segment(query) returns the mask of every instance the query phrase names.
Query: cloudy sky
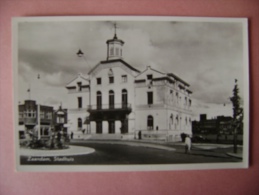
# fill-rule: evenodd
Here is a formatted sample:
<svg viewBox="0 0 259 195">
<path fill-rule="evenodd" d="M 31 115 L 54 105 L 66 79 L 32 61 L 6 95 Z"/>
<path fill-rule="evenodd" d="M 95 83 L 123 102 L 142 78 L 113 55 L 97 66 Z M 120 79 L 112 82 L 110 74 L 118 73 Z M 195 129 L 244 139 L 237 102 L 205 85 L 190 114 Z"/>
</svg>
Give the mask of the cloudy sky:
<svg viewBox="0 0 259 195">
<path fill-rule="evenodd" d="M 194 105 L 194 114 L 206 113 L 211 117 L 223 114 L 228 115 L 232 115 L 232 110 L 229 98 L 232 94 L 232 90 L 234 86 L 234 80 L 238 79 L 241 97 L 243 97 L 243 68 L 244 64 L 243 53 L 244 46 L 243 39 L 243 27 L 241 22 L 207 22 L 197 21 L 193 22 L 183 21 L 116 21 L 118 27 L 117 32 L 117 36 L 125 42 L 123 49 L 123 56 L 124 60 L 139 70 L 143 70 L 149 65 L 164 72 L 172 72 L 190 84 L 193 92 Z M 20 22 L 18 26 L 18 56 L 19 88 L 19 101 L 22 102 L 30 97 L 26 90 L 31 89 L 31 98 L 45 104 L 54 106 L 55 108 L 62 102 L 64 108 L 66 103 L 66 92 L 65 85 L 74 78 L 78 73 L 82 73 L 86 75 L 90 68 L 95 66 L 100 61 L 106 59 L 106 40 L 113 38 L 114 32 L 113 21 L 42 21 L 40 22 Z M 79 48 L 84 52 L 85 58 L 79 58 L 76 54 Z"/>
</svg>

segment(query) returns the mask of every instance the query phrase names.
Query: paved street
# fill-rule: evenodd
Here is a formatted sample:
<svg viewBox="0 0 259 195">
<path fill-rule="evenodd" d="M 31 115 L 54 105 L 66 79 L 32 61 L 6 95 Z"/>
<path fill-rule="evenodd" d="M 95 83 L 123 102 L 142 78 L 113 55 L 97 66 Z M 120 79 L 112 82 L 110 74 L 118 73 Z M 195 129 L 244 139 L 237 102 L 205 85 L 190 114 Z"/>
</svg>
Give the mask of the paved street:
<svg viewBox="0 0 259 195">
<path fill-rule="evenodd" d="M 79 146 L 89 147 L 95 149 L 95 152 L 90 154 L 84 155 L 79 155 L 71 156 L 69 161 L 63 160 L 55 161 L 53 159 L 47 162 L 41 161 L 29 161 L 27 156 L 21 156 L 21 164 L 66 164 L 77 165 L 81 164 L 90 165 L 108 165 L 125 164 L 123 165 L 132 164 L 170 164 L 193 163 L 233 162 L 239 162 L 242 160 L 237 158 L 229 156 L 225 153 L 233 151 L 232 146 L 221 146 L 223 147 L 201 145 L 193 146 L 191 154 L 184 154 L 184 144 L 173 144 L 151 143 L 121 141 L 73 141 L 70 145 Z"/>
</svg>

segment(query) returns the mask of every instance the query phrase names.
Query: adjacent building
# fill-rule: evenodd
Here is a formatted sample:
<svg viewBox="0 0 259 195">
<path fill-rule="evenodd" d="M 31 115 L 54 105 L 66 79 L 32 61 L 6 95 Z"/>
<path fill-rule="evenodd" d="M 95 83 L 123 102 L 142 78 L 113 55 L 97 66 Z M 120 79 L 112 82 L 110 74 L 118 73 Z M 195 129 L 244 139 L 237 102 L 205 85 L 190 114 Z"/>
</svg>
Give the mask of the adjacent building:
<svg viewBox="0 0 259 195">
<path fill-rule="evenodd" d="M 207 115 L 205 114 L 201 114 L 200 117 L 200 121 L 193 121 L 192 124 L 192 128 L 193 134 L 202 134 L 207 135 L 207 134 L 226 135 L 233 134 L 233 129 L 232 124 L 233 118 L 229 116 L 218 116 L 214 118 L 210 119 L 207 119 Z M 239 131 L 240 133 L 240 130 Z"/>
<path fill-rule="evenodd" d="M 68 132 L 73 134 L 75 138 L 112 139 L 150 139 L 176 141 L 180 140 L 180 133 L 191 134 L 192 120 L 191 118 L 192 114 L 191 109 L 192 103 L 190 85 L 182 79 L 172 73 L 165 73 L 148 66 L 145 70 L 141 71 L 124 61 L 123 56 L 123 49 L 124 41 L 118 38 L 115 31 L 114 37 L 106 41 L 107 47 L 107 55 L 106 60 L 101 61 L 86 74 L 88 75 L 79 74 L 71 81 L 66 86 L 69 98 L 67 114 L 68 116 L 67 120 Z"/>
<path fill-rule="evenodd" d="M 20 138 L 24 137 L 26 133 L 31 133 L 31 135 L 33 135 L 38 138 L 45 138 L 49 136 L 51 131 L 51 129 L 53 122 L 53 107 L 44 105 L 37 104 L 36 101 L 32 100 L 25 100 L 24 103 L 19 105 L 19 136 Z M 35 133 L 37 134 L 32 134 Z"/>
</svg>

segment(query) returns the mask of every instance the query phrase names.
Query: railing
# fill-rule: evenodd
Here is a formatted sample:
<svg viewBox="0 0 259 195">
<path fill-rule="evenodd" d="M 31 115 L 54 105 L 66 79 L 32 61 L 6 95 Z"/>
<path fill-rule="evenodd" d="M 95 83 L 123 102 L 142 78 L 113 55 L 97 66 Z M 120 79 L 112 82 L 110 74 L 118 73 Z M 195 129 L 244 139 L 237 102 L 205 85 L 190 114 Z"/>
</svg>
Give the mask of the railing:
<svg viewBox="0 0 259 195">
<path fill-rule="evenodd" d="M 83 107 L 84 108 L 71 108 L 67 110 L 70 112 L 80 112 L 78 111 L 83 112 L 87 111 L 87 109 Z"/>
<path fill-rule="evenodd" d="M 108 111 L 115 110 L 130 110 L 131 108 L 131 104 L 125 104 L 121 103 L 119 104 L 110 104 L 94 105 L 89 105 L 87 108 L 88 111 L 92 111 L 92 110 L 96 111 L 101 110 L 99 111 L 104 110 L 110 110 Z"/>
</svg>

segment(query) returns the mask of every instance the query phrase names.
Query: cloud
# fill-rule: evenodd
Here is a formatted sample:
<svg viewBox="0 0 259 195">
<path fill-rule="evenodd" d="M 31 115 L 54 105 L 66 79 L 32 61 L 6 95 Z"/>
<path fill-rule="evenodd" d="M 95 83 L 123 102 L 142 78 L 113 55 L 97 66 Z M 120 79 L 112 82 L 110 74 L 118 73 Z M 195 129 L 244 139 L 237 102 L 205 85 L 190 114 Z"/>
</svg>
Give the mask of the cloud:
<svg viewBox="0 0 259 195">
<path fill-rule="evenodd" d="M 234 86 L 234 79 L 239 79 L 240 94 L 242 97 L 243 87 L 243 61 L 242 26 L 238 23 L 210 22 L 163 22 L 117 21 L 118 28 L 117 32 L 117 36 L 125 42 L 123 53 L 124 60 L 139 70 L 143 70 L 149 65 L 164 72 L 172 72 L 190 84 L 193 92 L 193 98 L 197 99 L 205 103 L 211 103 L 222 104 L 229 101 L 228 99 L 232 94 L 232 90 Z M 19 74 L 23 79 L 23 83 L 28 83 L 39 74 L 41 75 L 41 83 L 48 87 L 63 87 L 79 73 L 85 74 L 100 61 L 106 59 L 106 40 L 113 38 L 114 32 L 113 23 L 109 21 L 97 21 L 93 22 L 81 21 L 65 22 L 28 22 L 20 24 L 18 33 L 19 37 L 18 41 L 19 57 Z M 84 52 L 84 57 L 79 58 L 75 55 L 79 48 Z"/>
</svg>

